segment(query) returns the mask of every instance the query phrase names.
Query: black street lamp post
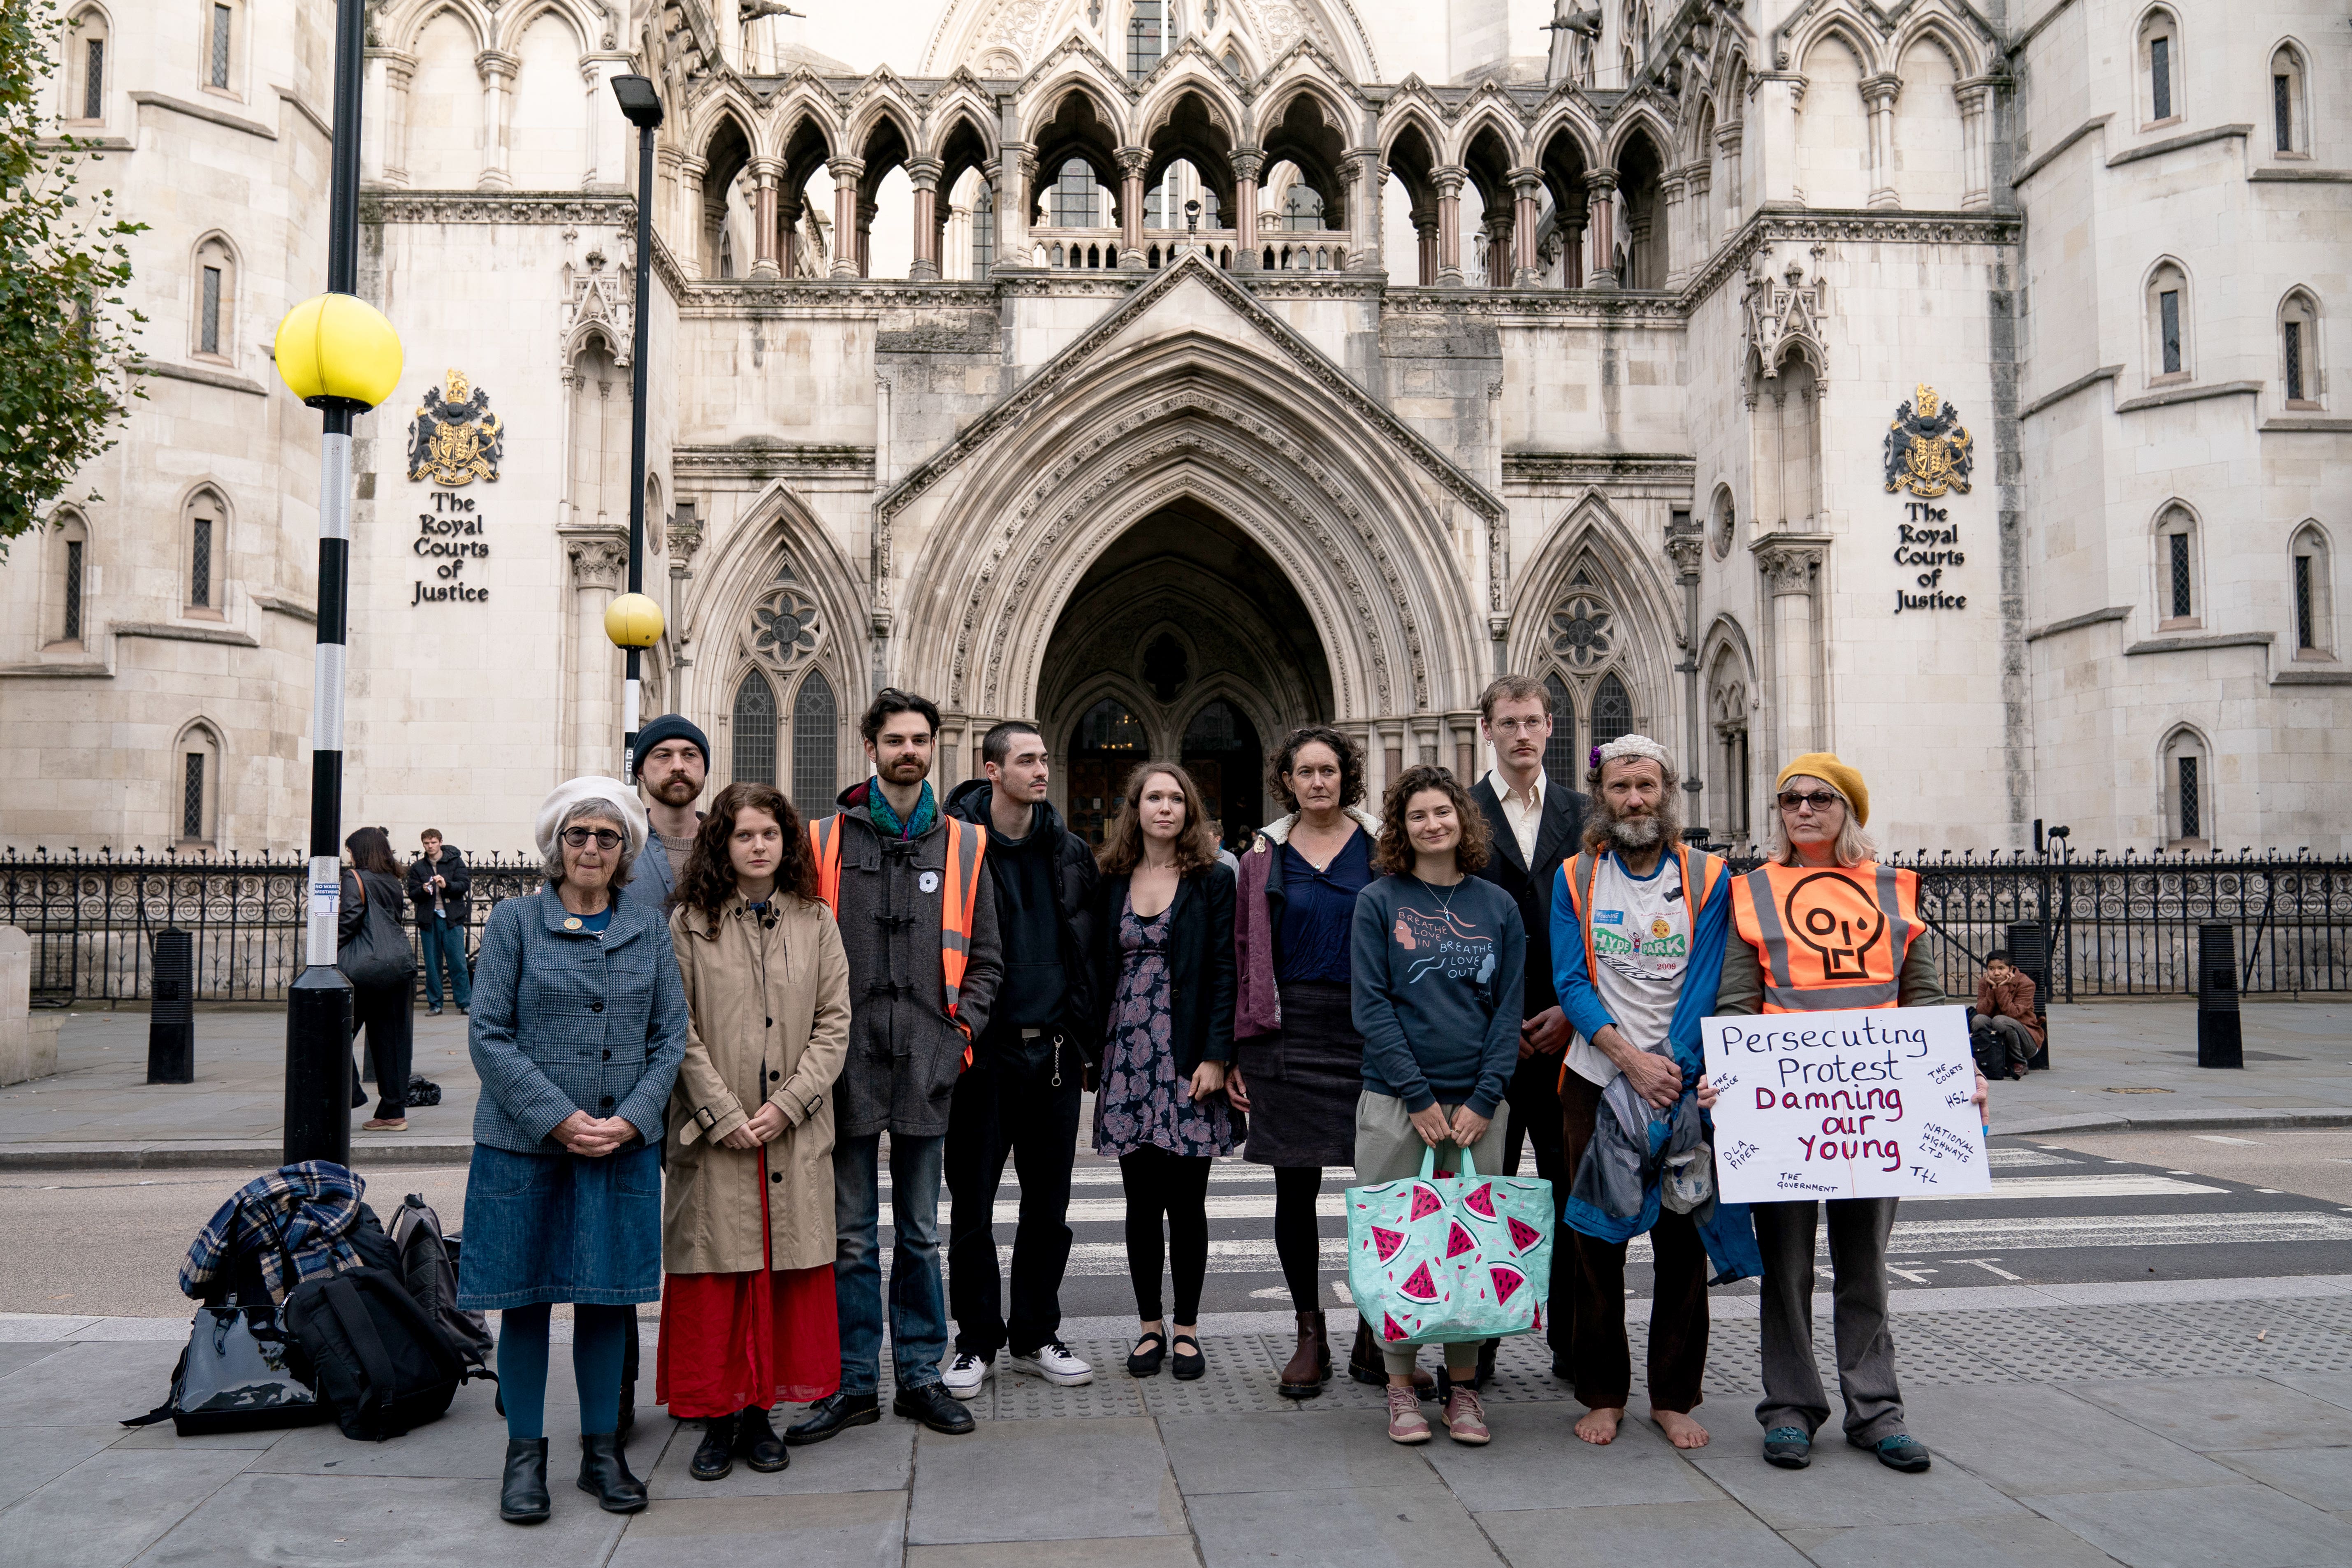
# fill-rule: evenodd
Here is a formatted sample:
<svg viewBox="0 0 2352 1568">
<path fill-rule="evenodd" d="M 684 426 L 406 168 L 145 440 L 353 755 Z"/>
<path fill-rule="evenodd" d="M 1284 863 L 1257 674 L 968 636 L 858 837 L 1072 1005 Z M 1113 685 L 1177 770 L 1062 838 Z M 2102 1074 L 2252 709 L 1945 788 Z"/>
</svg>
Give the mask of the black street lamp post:
<svg viewBox="0 0 2352 1568">
<path fill-rule="evenodd" d="M 649 321 L 647 277 L 652 257 L 652 203 L 656 132 L 664 121 L 663 109 L 651 78 L 631 74 L 612 79 L 619 107 L 638 132 L 638 173 L 635 223 L 635 254 L 632 380 L 631 492 L 626 592 L 634 598 L 642 595 L 646 476 Z M 625 633 L 615 628 L 614 619 L 608 616 L 607 630 L 625 645 L 625 658 L 622 778 L 626 783 L 635 784 L 635 746 L 641 721 L 641 661 L 643 649 L 658 633 L 658 617 L 652 622 L 652 632 Z"/>
</svg>

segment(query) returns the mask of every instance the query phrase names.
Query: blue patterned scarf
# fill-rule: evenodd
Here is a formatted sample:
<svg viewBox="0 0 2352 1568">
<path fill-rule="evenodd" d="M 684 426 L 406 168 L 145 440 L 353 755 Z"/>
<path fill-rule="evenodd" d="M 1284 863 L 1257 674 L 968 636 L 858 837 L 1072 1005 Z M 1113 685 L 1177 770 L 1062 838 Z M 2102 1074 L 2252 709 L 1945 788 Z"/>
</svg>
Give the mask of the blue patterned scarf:
<svg viewBox="0 0 2352 1568">
<path fill-rule="evenodd" d="M 919 838 L 930 830 L 938 821 L 938 809 L 932 787 L 928 779 L 923 783 L 919 801 L 910 819 L 903 824 L 889 805 L 877 776 L 870 778 L 866 792 L 869 815 L 875 827 L 886 837 L 905 839 Z"/>
</svg>

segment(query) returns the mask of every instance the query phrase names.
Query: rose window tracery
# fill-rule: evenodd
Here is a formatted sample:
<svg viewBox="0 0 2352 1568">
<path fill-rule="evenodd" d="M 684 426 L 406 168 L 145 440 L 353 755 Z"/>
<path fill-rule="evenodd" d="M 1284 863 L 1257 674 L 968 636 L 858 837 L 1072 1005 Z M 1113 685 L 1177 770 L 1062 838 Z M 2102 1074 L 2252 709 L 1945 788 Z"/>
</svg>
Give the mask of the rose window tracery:
<svg viewBox="0 0 2352 1568">
<path fill-rule="evenodd" d="M 1590 669 L 1606 661 L 1615 649 L 1613 614 L 1599 598 L 1580 593 L 1567 599 L 1555 610 L 1551 617 L 1553 651 L 1573 669 Z"/>
</svg>

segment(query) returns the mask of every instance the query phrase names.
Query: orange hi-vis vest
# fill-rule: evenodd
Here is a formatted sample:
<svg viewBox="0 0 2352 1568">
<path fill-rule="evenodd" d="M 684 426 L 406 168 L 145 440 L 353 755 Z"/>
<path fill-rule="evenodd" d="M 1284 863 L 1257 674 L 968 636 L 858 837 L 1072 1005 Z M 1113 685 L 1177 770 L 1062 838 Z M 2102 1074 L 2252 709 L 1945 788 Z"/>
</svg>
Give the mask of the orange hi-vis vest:
<svg viewBox="0 0 2352 1568">
<path fill-rule="evenodd" d="M 941 879 L 941 952 L 945 1010 L 967 1038 L 962 1065 L 971 1065 L 971 1026 L 959 1016 L 960 994 L 969 959 L 980 872 L 985 851 L 985 833 L 957 817 L 941 816 L 948 832 L 947 864 Z M 808 829 L 812 851 L 816 864 L 820 900 L 839 918 L 842 837 L 838 813 L 812 821 Z"/>
<path fill-rule="evenodd" d="M 1738 934 L 1758 952 L 1763 973 L 1761 1011 L 1770 1013 L 1893 1007 L 1899 1004 L 1899 978 L 1910 943 L 1922 926 L 1917 914 L 1917 878 L 1911 870 L 1866 862 L 1851 868 L 1764 866 L 1735 879 L 1733 914 Z"/>
</svg>

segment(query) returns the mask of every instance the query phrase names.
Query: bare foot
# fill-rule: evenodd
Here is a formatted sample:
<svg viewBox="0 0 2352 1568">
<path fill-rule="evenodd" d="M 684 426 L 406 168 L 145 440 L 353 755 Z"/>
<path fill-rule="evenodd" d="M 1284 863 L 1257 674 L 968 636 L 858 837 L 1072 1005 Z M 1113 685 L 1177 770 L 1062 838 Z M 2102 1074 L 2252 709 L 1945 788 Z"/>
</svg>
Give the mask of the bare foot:
<svg viewBox="0 0 2352 1568">
<path fill-rule="evenodd" d="M 1706 1428 L 1687 1414 L 1653 1410 L 1653 1419 L 1675 1447 L 1687 1450 L 1705 1447 L 1710 1442 L 1710 1436 Z"/>
<path fill-rule="evenodd" d="M 1582 1441 L 1597 1446 L 1606 1446 L 1614 1440 L 1624 1415 L 1622 1408 L 1599 1408 L 1591 1410 L 1575 1424 L 1575 1433 Z"/>
</svg>

